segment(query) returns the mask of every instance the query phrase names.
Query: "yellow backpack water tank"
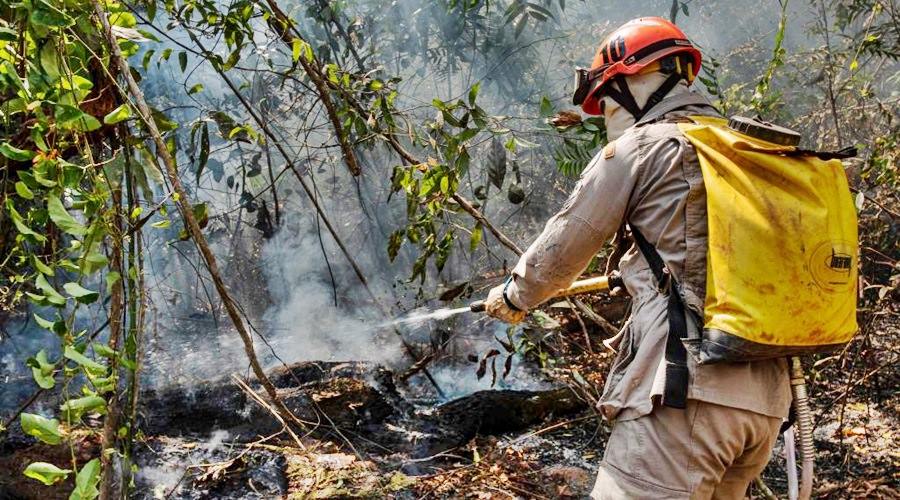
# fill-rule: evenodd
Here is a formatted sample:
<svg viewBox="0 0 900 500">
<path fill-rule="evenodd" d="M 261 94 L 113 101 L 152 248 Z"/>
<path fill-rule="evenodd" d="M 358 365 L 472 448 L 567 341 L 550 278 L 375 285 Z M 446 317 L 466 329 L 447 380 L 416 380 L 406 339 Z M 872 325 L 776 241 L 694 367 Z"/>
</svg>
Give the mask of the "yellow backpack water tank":
<svg viewBox="0 0 900 500">
<path fill-rule="evenodd" d="M 707 277 L 703 335 L 699 342 L 687 347 L 704 363 L 753 360 L 830 350 L 847 343 L 857 331 L 856 310 L 858 252 L 856 211 L 842 164 L 838 159 L 824 160 L 812 153 L 804 153 L 793 147 L 758 139 L 731 129 L 725 119 L 699 116 L 678 125 L 685 136 L 696 148 L 707 194 L 708 232 Z"/>
</svg>

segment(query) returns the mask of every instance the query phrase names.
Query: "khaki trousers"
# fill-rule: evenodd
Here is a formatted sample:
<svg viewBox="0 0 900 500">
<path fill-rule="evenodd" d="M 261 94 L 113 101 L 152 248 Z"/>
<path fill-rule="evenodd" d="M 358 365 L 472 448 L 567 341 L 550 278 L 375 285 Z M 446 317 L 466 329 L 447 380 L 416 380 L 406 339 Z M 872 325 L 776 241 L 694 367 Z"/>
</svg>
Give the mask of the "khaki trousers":
<svg viewBox="0 0 900 500">
<path fill-rule="evenodd" d="M 689 399 L 686 410 L 658 406 L 648 415 L 631 420 L 617 422 L 613 428 L 591 497 L 596 500 L 645 499 L 739 499 L 744 497 L 749 484 L 762 470 L 768 462 L 781 424 L 781 419 L 743 410 Z"/>
</svg>

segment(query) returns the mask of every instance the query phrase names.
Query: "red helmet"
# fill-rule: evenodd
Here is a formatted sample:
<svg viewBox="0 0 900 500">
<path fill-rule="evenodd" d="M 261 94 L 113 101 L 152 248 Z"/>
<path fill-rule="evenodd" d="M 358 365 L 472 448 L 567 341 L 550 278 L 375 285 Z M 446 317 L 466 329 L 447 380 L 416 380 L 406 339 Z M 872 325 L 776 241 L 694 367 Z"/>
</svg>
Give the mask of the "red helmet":
<svg viewBox="0 0 900 500">
<path fill-rule="evenodd" d="M 593 115 L 601 114 L 599 100 L 602 96 L 604 87 L 609 81 L 621 76 L 637 74 L 652 63 L 676 54 L 685 56 L 668 58 L 673 65 L 669 72 L 680 75 L 690 84 L 699 72 L 701 65 L 701 55 L 699 51 L 676 25 L 667 20 L 657 17 L 645 17 L 629 21 L 611 33 L 601 44 L 598 49 L 590 69 L 576 68 L 576 89 L 573 99 L 573 104 L 580 105 L 585 113 Z"/>
</svg>

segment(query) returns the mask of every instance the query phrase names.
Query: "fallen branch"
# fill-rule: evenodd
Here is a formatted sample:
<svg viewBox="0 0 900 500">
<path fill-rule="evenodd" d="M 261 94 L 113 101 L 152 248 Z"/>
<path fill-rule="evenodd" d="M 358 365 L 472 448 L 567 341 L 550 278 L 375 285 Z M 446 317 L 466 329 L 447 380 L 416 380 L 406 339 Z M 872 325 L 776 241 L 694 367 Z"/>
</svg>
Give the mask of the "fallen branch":
<svg viewBox="0 0 900 500">
<path fill-rule="evenodd" d="M 210 248 L 194 215 L 190 199 L 181 182 L 177 172 L 176 164 L 168 149 L 164 139 L 158 129 L 142 92 L 133 77 L 128 64 L 122 54 L 105 12 L 98 0 L 91 0 L 92 6 L 101 24 L 112 60 L 116 63 L 132 97 L 140 118 L 156 145 L 157 153 L 163 161 L 167 176 L 179 198 L 176 203 L 187 230 L 202 256 L 218 293 L 229 316 L 243 342 L 245 351 L 254 374 L 261 383 L 283 418 L 291 421 L 302 427 L 302 425 L 279 399 L 275 388 L 264 372 L 255 353 L 252 338 L 246 328 L 218 270 L 216 259 Z"/>
<path fill-rule="evenodd" d="M 252 399 L 264 409 L 268 411 L 283 427 L 293 439 L 300 449 L 307 449 L 301 441 L 297 435 L 293 431 L 290 427 L 278 413 L 237 375 L 233 374 L 232 373 L 231 378 L 239 387 L 243 391 Z"/>
<path fill-rule="evenodd" d="M 761 477 L 757 476 L 754 480 L 754 483 L 757 487 L 762 497 L 767 500 L 779 500 L 772 490 L 765 484 Z"/>
<path fill-rule="evenodd" d="M 617 333 L 618 329 L 602 316 L 598 314 L 588 305 L 579 299 L 573 299 L 572 301 L 578 310 L 579 311 L 590 320 L 602 328 L 610 337 Z"/>
</svg>

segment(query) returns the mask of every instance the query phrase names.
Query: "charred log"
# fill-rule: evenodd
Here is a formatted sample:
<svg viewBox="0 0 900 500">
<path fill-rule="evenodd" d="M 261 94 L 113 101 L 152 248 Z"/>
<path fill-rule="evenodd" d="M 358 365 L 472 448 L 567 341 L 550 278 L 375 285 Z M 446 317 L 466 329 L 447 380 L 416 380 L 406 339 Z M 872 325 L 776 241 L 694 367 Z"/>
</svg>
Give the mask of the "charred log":
<svg viewBox="0 0 900 500">
<path fill-rule="evenodd" d="M 512 390 L 490 391 L 482 391 L 451 401 L 436 408 L 433 412 L 424 414 L 420 427 L 427 434 L 413 451 L 414 455 L 419 457 L 432 455 L 461 446 L 479 434 L 498 434 L 521 430 L 554 416 L 569 414 L 586 408 L 586 403 L 567 388 L 545 391 L 516 391 Z"/>
</svg>

